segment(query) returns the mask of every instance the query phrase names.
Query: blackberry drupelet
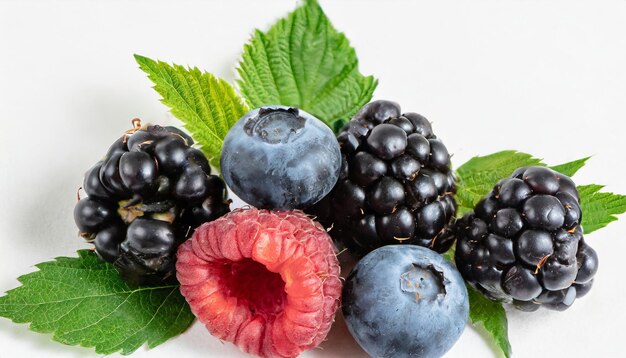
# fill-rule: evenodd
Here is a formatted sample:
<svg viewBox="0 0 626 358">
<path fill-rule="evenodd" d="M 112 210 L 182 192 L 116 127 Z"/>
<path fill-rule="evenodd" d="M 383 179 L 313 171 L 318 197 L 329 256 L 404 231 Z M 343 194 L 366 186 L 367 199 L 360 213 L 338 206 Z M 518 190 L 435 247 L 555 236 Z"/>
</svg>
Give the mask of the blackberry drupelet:
<svg viewBox="0 0 626 358">
<path fill-rule="evenodd" d="M 229 211 L 225 185 L 219 177 L 211 174 L 209 163 L 201 151 L 191 147 L 193 139 L 175 127 L 163 127 L 156 125 L 141 126 L 137 119 L 134 130 L 129 131 L 112 145 L 103 159 L 86 172 L 84 179 L 83 188 L 88 196 L 79 200 L 74 211 L 74 218 L 82 237 L 94 244 L 96 252 L 100 258 L 114 264 L 124 279 L 135 284 L 157 284 L 164 281 L 175 280 L 175 255 L 177 247 L 188 238 L 201 223 L 216 219 Z"/>
<path fill-rule="evenodd" d="M 452 245 L 452 241 L 444 240 L 442 233 L 455 214 L 456 204 L 453 195 L 456 189 L 454 172 L 450 169 L 450 156 L 444 144 L 434 135 L 429 120 L 416 113 L 401 114 L 400 106 L 394 102 L 379 100 L 365 105 L 338 135 L 342 156 L 342 164 L 339 181 L 328 196 L 306 212 L 316 216 L 321 223 L 330 229 L 331 236 L 357 255 L 363 255 L 381 246 L 392 244 L 415 244 L 428 247 L 443 253 Z"/>
<path fill-rule="evenodd" d="M 455 256 L 456 264 L 466 281 L 491 299 L 512 303 L 520 310 L 533 311 L 542 306 L 556 310 L 564 310 L 571 306 L 574 300 L 586 294 L 591 287 L 598 265 L 597 253 L 585 243 L 580 225 L 582 214 L 579 202 L 579 194 L 573 181 L 568 177 L 545 167 L 524 167 L 516 170 L 511 177 L 499 181 L 491 192 L 476 205 L 473 212 L 468 213 L 454 225 L 450 236 L 457 239 Z"/>
</svg>

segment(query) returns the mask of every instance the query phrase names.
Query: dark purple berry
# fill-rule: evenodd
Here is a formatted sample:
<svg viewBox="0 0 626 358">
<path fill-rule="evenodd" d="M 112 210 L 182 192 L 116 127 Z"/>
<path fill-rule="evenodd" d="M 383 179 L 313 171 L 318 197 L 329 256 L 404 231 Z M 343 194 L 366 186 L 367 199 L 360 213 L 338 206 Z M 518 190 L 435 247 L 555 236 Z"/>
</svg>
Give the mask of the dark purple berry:
<svg viewBox="0 0 626 358">
<path fill-rule="evenodd" d="M 503 279 L 503 289 L 514 299 L 524 301 L 528 301 L 538 296 L 542 292 L 542 288 L 533 272 L 521 266 L 517 265 L 510 268 L 506 273 Z"/>
<path fill-rule="evenodd" d="M 200 151 L 189 146 L 194 142 L 187 134 L 176 128 L 151 125 L 142 127 L 137 124 L 134 130 L 115 141 L 103 159 L 85 173 L 83 187 L 88 197 L 81 199 L 74 208 L 74 217 L 82 237 L 95 246 L 96 254 L 103 260 L 113 263 L 124 279 L 134 284 L 161 284 L 165 282 L 175 282 L 175 249 L 190 236 L 195 228 L 205 222 L 213 220 L 229 211 L 229 204 L 224 183 L 218 176 L 211 175 L 208 161 Z"/>
<path fill-rule="evenodd" d="M 367 143 L 373 154 L 384 160 L 392 159 L 403 153 L 407 146 L 407 134 L 400 128 L 391 124 L 381 124 L 373 128 L 367 139 Z"/>
<path fill-rule="evenodd" d="M 125 187 L 136 193 L 144 194 L 145 193 L 154 187 L 156 179 L 158 175 L 157 166 L 153 158 L 148 153 L 147 152 L 136 152 L 128 152 L 123 154 L 120 159 L 119 166 L 120 176 Z"/>
<path fill-rule="evenodd" d="M 582 214 L 575 184 L 566 176 L 544 167 L 523 167 L 514 171 L 510 178 L 505 178 L 497 182 L 493 189 L 475 206 L 474 211 L 467 213 L 444 233 L 444 241 L 456 240 L 455 262 L 459 270 L 468 283 L 492 300 L 507 302 L 524 311 L 535 311 L 539 306 L 561 311 L 569 308 L 577 297 L 581 297 L 589 291 L 598 267 L 597 253 L 585 243 L 580 222 Z"/>
<path fill-rule="evenodd" d="M 98 256 L 104 260 L 110 262 L 114 262 L 119 255 L 119 246 L 126 236 L 126 227 L 121 223 L 115 223 L 99 231 L 95 237 L 94 244 Z"/>
<path fill-rule="evenodd" d="M 400 114 L 400 108 L 396 103 L 387 101 L 374 101 L 361 109 L 337 137 L 342 153 L 341 178 L 327 197 L 305 211 L 316 217 L 329 231 L 330 235 L 358 256 L 384 245 L 398 243 L 426 246 L 438 252 L 444 252 L 452 245 L 454 240 L 445 235 L 446 229 L 453 220 L 457 207 L 454 197 L 456 189 L 456 178 L 450 167 L 450 155 L 441 141 L 433 134 L 431 124 L 423 117 L 415 113 Z"/>
<path fill-rule="evenodd" d="M 529 225 L 534 228 L 540 228 L 551 231 L 557 229 L 563 225 L 565 217 L 565 212 L 562 204 L 556 197 L 548 195 L 537 195 L 528 199 L 524 204 L 522 214 Z"/>
<path fill-rule="evenodd" d="M 598 259 L 597 254 L 594 249 L 587 245 L 586 243 L 582 242 L 578 251 L 576 255 L 578 264 L 578 271 L 575 280 L 577 284 L 584 284 L 589 282 L 592 280 L 598 269 Z"/>
<path fill-rule="evenodd" d="M 74 209 L 74 219 L 76 224 L 81 232 L 91 234 L 95 234 L 108 223 L 112 221 L 115 218 L 116 214 L 115 210 L 112 205 L 95 198 L 82 198 L 77 204 Z"/>
</svg>

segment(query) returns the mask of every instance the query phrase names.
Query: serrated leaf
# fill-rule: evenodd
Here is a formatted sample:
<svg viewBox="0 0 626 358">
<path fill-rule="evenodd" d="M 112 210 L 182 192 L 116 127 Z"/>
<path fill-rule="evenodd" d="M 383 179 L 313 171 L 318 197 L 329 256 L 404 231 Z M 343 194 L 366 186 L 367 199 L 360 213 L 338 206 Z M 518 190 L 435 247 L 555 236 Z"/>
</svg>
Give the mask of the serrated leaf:
<svg viewBox="0 0 626 358">
<path fill-rule="evenodd" d="M 249 110 L 229 83 L 197 68 L 185 68 L 179 65 L 170 65 L 161 61 L 157 61 L 135 54 L 135 59 L 151 81 L 155 84 L 154 88 L 162 97 L 162 103 L 171 108 L 173 115 L 182 121 L 185 127 L 189 130 L 196 141 L 201 145 L 201 149 L 207 157 L 214 168 L 219 169 L 219 160 L 224 137 L 235 122 Z"/>
<path fill-rule="evenodd" d="M 511 150 L 507 150 L 484 156 L 477 156 L 472 158 L 457 169 L 458 185 L 456 199 L 459 207 L 458 212 L 462 214 L 467 211 L 472 210 L 479 201 L 492 190 L 497 181 L 511 175 L 514 170 L 520 167 L 534 165 L 544 166 L 540 159 L 534 158 L 529 154 Z"/>
<path fill-rule="evenodd" d="M 508 337 L 508 322 L 506 313 L 501 303 L 490 300 L 469 285 L 467 287 L 469 296 L 470 310 L 470 320 L 473 325 L 478 328 L 482 327 L 489 336 L 506 357 L 510 357 L 512 352 L 510 343 Z"/>
<path fill-rule="evenodd" d="M 240 78 L 238 82 L 242 94 L 250 106 L 257 107 L 272 104 L 278 104 L 298 107 L 314 115 L 335 130 L 339 128 L 370 100 L 378 82 L 371 76 L 364 76 L 359 72 L 357 56 L 344 34 L 337 31 L 332 25 L 316 1 L 306 1 L 303 5 L 276 23 L 266 32 L 256 31 L 249 43 L 245 45 L 238 71 Z"/>
<path fill-rule="evenodd" d="M 577 187 L 580 195 L 580 204 L 583 214 L 581 224 L 586 235 L 604 227 L 618 218 L 615 216 L 626 212 L 626 196 L 607 192 L 599 192 L 603 187 L 602 185 L 592 184 Z"/>
<path fill-rule="evenodd" d="M 117 352 L 124 354 L 130 354 L 146 343 L 152 348 L 181 333 L 189 327 L 194 319 L 187 303 L 180 293 L 178 285 L 166 285 L 158 287 L 131 287 L 122 280 L 113 265 L 102 261 L 91 251 L 80 250 L 77 258 L 59 257 L 54 260 L 35 265 L 40 270 L 20 277 L 21 286 L 7 292 L 5 296 L 0 297 L 0 316 L 8 318 L 17 323 L 30 323 L 29 329 L 41 333 L 52 333 L 54 340 L 65 344 L 92 347 L 100 354 L 109 354 Z"/>
<path fill-rule="evenodd" d="M 592 157 L 586 157 L 577 160 L 550 167 L 552 169 L 569 177 L 574 176 L 576 172 L 584 166 L 587 160 Z"/>
</svg>

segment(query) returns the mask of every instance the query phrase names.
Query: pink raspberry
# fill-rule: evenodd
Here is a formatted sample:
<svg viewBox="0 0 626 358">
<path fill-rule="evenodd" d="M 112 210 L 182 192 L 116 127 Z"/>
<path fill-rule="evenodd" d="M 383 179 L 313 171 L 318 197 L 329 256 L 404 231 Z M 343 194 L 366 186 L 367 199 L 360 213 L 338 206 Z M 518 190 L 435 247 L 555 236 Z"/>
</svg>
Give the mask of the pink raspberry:
<svg viewBox="0 0 626 358">
<path fill-rule="evenodd" d="M 190 305 L 193 312 L 206 327 L 212 335 L 235 344 L 247 353 L 265 357 L 293 357 L 320 344 L 328 334 L 340 301 L 341 290 L 340 269 L 333 244 L 323 227 L 300 211 L 280 212 L 252 209 L 239 209 L 196 229 L 192 238 L 179 247 L 176 267 L 178 280 L 181 284 L 181 292 Z"/>
</svg>

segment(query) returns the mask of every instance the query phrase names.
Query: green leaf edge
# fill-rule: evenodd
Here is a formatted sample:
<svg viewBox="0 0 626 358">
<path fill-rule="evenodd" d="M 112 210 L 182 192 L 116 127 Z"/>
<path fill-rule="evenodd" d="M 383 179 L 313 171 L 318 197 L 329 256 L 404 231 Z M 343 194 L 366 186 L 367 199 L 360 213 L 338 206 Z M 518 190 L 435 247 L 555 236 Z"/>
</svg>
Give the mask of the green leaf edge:
<svg viewBox="0 0 626 358">
<path fill-rule="evenodd" d="M 577 186 L 580 196 L 580 204 L 583 215 L 581 224 L 584 234 L 589 234 L 607 226 L 610 223 L 618 220 L 617 216 L 626 212 L 626 195 L 617 194 L 609 192 L 600 192 L 605 186 L 596 184 Z M 597 205 L 602 205 L 603 212 L 605 216 L 596 221 L 595 217 L 587 214 L 587 213 L 600 211 L 592 209 Z"/>
<path fill-rule="evenodd" d="M 220 167 L 219 162 L 223 140 L 229 129 L 249 110 L 243 99 L 237 94 L 233 86 L 226 81 L 208 72 L 202 71 L 196 67 L 186 67 L 149 58 L 138 54 L 133 55 L 140 68 L 154 85 L 152 88 L 161 96 L 161 102 L 169 108 L 171 113 L 182 122 L 184 127 L 188 129 L 213 167 L 219 171 Z M 207 112 L 211 112 L 210 117 L 223 117 L 226 123 L 219 123 L 213 118 L 207 118 L 196 108 L 192 108 L 198 103 L 190 104 L 180 90 L 167 81 L 167 76 L 159 74 L 163 67 L 179 74 L 185 73 L 191 76 L 208 82 L 206 85 L 211 93 L 201 93 L 205 95 L 216 96 L 223 95 L 218 103 L 213 106 L 205 98 L 201 106 Z M 184 103 L 187 108 L 179 108 L 171 98 L 166 98 L 166 94 L 169 89 L 177 94 L 179 102 Z M 199 86 L 202 92 L 201 82 L 187 84 L 191 90 L 199 91 L 193 85 Z M 185 118 L 187 113 L 195 119 Z M 223 108 L 224 104 L 228 104 L 227 108 Z M 165 84 L 168 89 L 162 88 Z"/>
<path fill-rule="evenodd" d="M 559 165 L 551 166 L 549 168 L 569 177 L 573 177 L 586 163 L 592 156 L 589 156 L 572 161 L 565 163 Z"/>
<path fill-rule="evenodd" d="M 292 20 L 299 11 L 314 11 L 319 12 L 320 16 L 324 18 L 327 23 L 336 33 L 335 35 L 343 38 L 349 47 L 349 41 L 346 35 L 342 32 L 336 29 L 319 4 L 317 0 L 304 0 L 302 4 L 285 16 L 279 19 L 274 23 L 264 32 L 258 29 L 255 29 L 249 41 L 245 43 L 243 52 L 236 68 L 239 78 L 235 81 L 242 96 L 250 107 L 259 107 L 265 105 L 278 105 L 294 106 L 310 113 L 319 119 L 331 128 L 335 133 L 339 133 L 341 129 L 352 117 L 361 108 L 371 100 L 374 92 L 378 85 L 378 80 L 372 75 L 366 76 L 357 71 L 357 73 L 365 83 L 365 86 L 360 89 L 362 94 L 359 101 L 356 103 L 354 108 L 347 112 L 339 114 L 334 118 L 327 118 L 313 110 L 308 108 L 308 104 L 304 103 L 297 104 L 291 103 L 287 103 L 282 100 L 280 93 L 272 93 L 271 96 L 279 97 L 281 103 L 265 103 L 255 98 L 259 95 L 251 93 L 246 83 L 246 78 L 249 77 L 244 68 L 247 67 L 247 62 L 254 62 L 250 54 L 256 43 L 265 41 L 268 35 L 284 22 Z M 354 68 L 358 68 L 359 61 L 354 48 L 350 46 L 350 49 L 354 54 L 356 62 Z M 327 89 L 317 94 L 314 98 L 327 96 L 329 90 Z M 268 92 L 266 87 L 262 87 L 260 91 L 264 92 L 266 97 Z M 275 83 L 275 74 L 270 71 L 272 79 Z M 266 53 L 266 46 L 262 43 L 263 53 Z M 350 71 L 346 72 L 348 68 L 344 68 L 342 73 L 345 72 L 348 76 Z M 261 60 L 267 62 L 268 60 L 267 55 Z M 296 82 L 296 87 L 300 94 L 301 91 Z M 253 87 L 252 83 L 249 87 Z"/>
<path fill-rule="evenodd" d="M 470 321 L 473 327 L 487 334 L 504 355 L 508 358 L 512 355 L 512 348 L 508 336 L 508 321 L 506 313 L 502 304 L 498 302 L 490 300 L 481 293 L 469 285 L 466 284 L 470 303 Z M 484 307 L 488 307 L 489 312 L 485 313 L 481 311 L 472 310 L 471 307 Z M 504 331 L 499 334 L 494 334 L 498 326 Z M 479 317 L 481 313 L 487 317 L 487 319 L 483 319 Z"/>
<path fill-rule="evenodd" d="M 93 345 L 83 344 L 83 342 L 73 343 L 69 343 L 61 339 L 57 335 L 56 331 L 45 330 L 32 327 L 32 321 L 20 321 L 6 315 L 0 309 L 0 317 L 8 319 L 12 322 L 18 324 L 28 324 L 27 328 L 33 332 L 43 334 L 50 334 L 53 341 L 69 346 L 77 346 L 94 350 L 98 354 L 108 355 L 118 353 L 125 355 L 130 355 L 138 349 L 145 345 L 150 349 L 154 348 L 185 332 L 195 320 L 195 316 L 192 316 L 190 320 L 185 324 L 186 328 L 179 333 L 166 339 L 161 342 L 154 342 L 147 340 L 137 348 L 130 350 L 126 350 L 122 347 L 115 350 L 103 350 Z M 0 307 L 3 307 L 3 300 L 7 299 L 10 294 L 22 288 L 26 279 L 30 276 L 39 272 L 46 266 L 51 265 L 55 265 L 64 261 L 71 260 L 77 260 L 96 257 L 99 261 L 94 251 L 85 249 L 77 251 L 78 257 L 59 256 L 54 258 L 49 261 L 42 262 L 34 265 L 37 270 L 19 276 L 17 280 L 21 285 L 7 291 L 0 298 Z M 132 292 L 170 288 L 178 290 L 180 285 L 166 285 L 164 286 L 140 287 Z M 103 269 L 111 269 L 105 267 L 111 264 L 101 261 Z M 183 308 L 189 306 L 182 306 Z"/>
</svg>

